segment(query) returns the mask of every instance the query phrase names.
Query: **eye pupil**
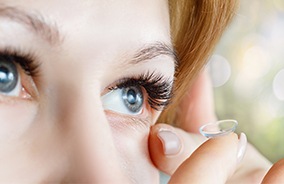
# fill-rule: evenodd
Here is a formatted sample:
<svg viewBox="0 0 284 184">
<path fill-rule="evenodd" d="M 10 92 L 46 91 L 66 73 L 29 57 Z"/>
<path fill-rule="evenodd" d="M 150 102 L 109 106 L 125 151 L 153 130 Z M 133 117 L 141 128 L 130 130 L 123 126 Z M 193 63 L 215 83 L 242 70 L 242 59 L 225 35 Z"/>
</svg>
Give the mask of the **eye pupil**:
<svg viewBox="0 0 284 184">
<path fill-rule="evenodd" d="M 129 89 L 127 93 L 127 100 L 131 105 L 135 104 L 137 99 L 137 95 L 135 91 L 133 89 Z"/>
<path fill-rule="evenodd" d="M 122 92 L 122 97 L 126 106 L 130 111 L 136 113 L 134 112 L 139 112 L 141 110 L 143 103 L 143 97 L 141 89 L 138 87 L 126 87 L 128 88 L 124 88 Z"/>
<path fill-rule="evenodd" d="M 6 61 L 2 59 L 0 59 L 0 93 L 6 93 L 10 92 L 16 87 L 18 79 L 18 76 L 17 69 L 14 63 L 9 61 Z"/>
</svg>

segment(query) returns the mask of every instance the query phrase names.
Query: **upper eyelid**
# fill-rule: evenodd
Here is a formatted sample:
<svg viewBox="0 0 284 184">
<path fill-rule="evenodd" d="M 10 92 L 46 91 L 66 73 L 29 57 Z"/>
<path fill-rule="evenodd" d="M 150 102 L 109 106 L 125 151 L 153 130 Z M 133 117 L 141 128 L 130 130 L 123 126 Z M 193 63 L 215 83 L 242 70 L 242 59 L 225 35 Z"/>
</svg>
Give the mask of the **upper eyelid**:
<svg viewBox="0 0 284 184">
<path fill-rule="evenodd" d="M 1 57 L 8 57 L 12 58 L 14 62 L 20 65 L 27 75 L 29 75 L 33 77 L 35 77 L 39 76 L 40 72 L 40 67 L 41 63 L 39 62 L 38 58 L 35 53 L 30 52 L 26 52 L 20 49 L 16 49 L 8 47 L 4 48 L 6 49 L 0 49 L 0 53 Z"/>
<path fill-rule="evenodd" d="M 138 85 L 144 88 L 148 95 L 148 99 L 147 101 L 152 108 L 156 110 L 161 110 L 168 105 L 171 101 L 173 94 L 173 85 L 174 81 L 167 78 L 161 74 L 153 72 L 154 73 L 150 73 L 142 74 L 142 75 L 131 78 L 123 78 L 110 85 L 107 89 L 110 91 L 110 90 L 114 90 L 117 88 L 133 86 Z M 138 81 L 140 80 L 145 80 L 143 81 Z"/>
<path fill-rule="evenodd" d="M 151 72 L 153 73 L 146 72 L 146 73 L 134 76 L 124 77 L 118 80 L 117 80 L 111 84 L 106 87 L 106 88 L 111 90 L 122 85 L 123 84 L 129 82 L 129 80 L 135 81 L 139 81 L 137 80 L 141 79 L 153 81 L 155 79 L 160 78 L 159 82 L 160 81 L 169 81 L 167 82 L 170 86 L 171 84 L 171 89 L 173 86 L 174 80 L 171 80 L 169 77 L 163 76 L 163 74 L 156 72 Z"/>
</svg>

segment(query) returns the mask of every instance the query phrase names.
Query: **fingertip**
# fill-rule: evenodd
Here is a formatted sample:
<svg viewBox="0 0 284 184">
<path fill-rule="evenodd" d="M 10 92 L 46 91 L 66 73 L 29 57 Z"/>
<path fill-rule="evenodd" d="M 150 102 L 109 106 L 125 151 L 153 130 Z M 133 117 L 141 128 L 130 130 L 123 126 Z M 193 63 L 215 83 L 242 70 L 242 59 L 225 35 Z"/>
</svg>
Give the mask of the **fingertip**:
<svg viewBox="0 0 284 184">
<path fill-rule="evenodd" d="M 152 161 L 157 168 L 163 172 L 169 175 L 171 175 L 176 169 L 181 162 L 185 159 L 183 154 L 183 147 L 184 143 L 183 140 L 179 134 L 174 127 L 171 126 L 166 124 L 158 124 L 156 125 L 155 125 L 151 128 L 151 132 L 149 138 L 149 150 Z"/>
<path fill-rule="evenodd" d="M 191 134 L 182 130 L 183 129 L 176 128 L 167 124 L 158 124 L 151 127 L 151 132 L 149 138 L 149 150 L 152 161 L 157 168 L 168 175 L 172 175 L 184 160 L 186 160 L 196 148 L 200 146 L 206 139 L 202 136 L 197 134 Z"/>
<path fill-rule="evenodd" d="M 181 152 L 182 145 L 181 141 L 177 134 L 173 131 L 166 129 L 160 129 L 157 134 L 158 139 L 159 139 L 162 144 L 163 150 L 163 154 L 166 156 L 174 156 Z"/>
</svg>

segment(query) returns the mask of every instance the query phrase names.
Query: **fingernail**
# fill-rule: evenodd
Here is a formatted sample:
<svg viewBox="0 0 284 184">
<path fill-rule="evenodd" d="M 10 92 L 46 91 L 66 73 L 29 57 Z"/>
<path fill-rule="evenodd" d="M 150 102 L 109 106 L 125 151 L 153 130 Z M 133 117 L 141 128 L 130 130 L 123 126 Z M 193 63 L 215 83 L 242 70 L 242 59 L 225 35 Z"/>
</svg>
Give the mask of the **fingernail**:
<svg viewBox="0 0 284 184">
<path fill-rule="evenodd" d="M 237 154 L 237 161 L 239 164 L 242 160 L 245 154 L 247 145 L 247 138 L 245 134 L 246 133 L 241 133 L 239 137 L 238 151 Z"/>
<path fill-rule="evenodd" d="M 181 149 L 181 142 L 178 136 L 173 131 L 169 130 L 167 130 L 161 129 L 157 134 L 157 135 L 159 139 L 162 143 L 163 147 L 164 155 L 169 156 L 175 155 L 179 153 Z"/>
</svg>

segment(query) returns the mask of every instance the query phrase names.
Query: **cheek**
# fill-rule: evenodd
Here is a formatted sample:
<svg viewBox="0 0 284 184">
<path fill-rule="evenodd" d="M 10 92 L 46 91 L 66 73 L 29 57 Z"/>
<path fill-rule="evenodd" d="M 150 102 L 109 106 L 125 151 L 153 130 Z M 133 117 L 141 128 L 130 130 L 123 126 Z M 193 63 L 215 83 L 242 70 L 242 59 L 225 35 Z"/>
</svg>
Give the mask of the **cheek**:
<svg viewBox="0 0 284 184">
<path fill-rule="evenodd" d="M 0 127 L 1 125 L 0 132 L 0 142 L 5 141 L 7 144 L 7 141 L 16 139 L 20 137 L 31 125 L 31 124 L 36 116 L 38 108 L 36 103 L 31 102 L 25 103 L 27 102 L 4 103 L 0 102 Z"/>
<path fill-rule="evenodd" d="M 0 102 L 0 156 L 1 160 L 0 169 L 0 183 L 11 183 L 11 181 L 21 181 L 24 183 L 40 183 L 43 178 L 49 178 L 51 175 L 53 179 L 61 176 L 63 172 L 65 158 L 60 150 L 63 146 L 59 142 L 55 134 L 49 133 L 53 131 L 46 131 L 46 128 L 38 128 L 43 124 L 43 121 L 36 120 L 38 113 L 38 104 L 31 102 L 23 102 L 18 100 L 17 102 Z"/>
<path fill-rule="evenodd" d="M 133 125 L 134 122 L 130 122 L 126 118 L 123 120 L 121 119 L 111 118 L 107 117 L 111 126 L 115 145 L 118 151 L 120 161 L 123 168 L 122 168 L 126 173 L 126 174 L 133 183 L 158 183 L 159 179 L 159 173 L 153 164 L 150 158 L 148 150 L 148 138 L 150 127 L 144 125 L 140 125 L 138 121 L 136 125 Z"/>
</svg>

